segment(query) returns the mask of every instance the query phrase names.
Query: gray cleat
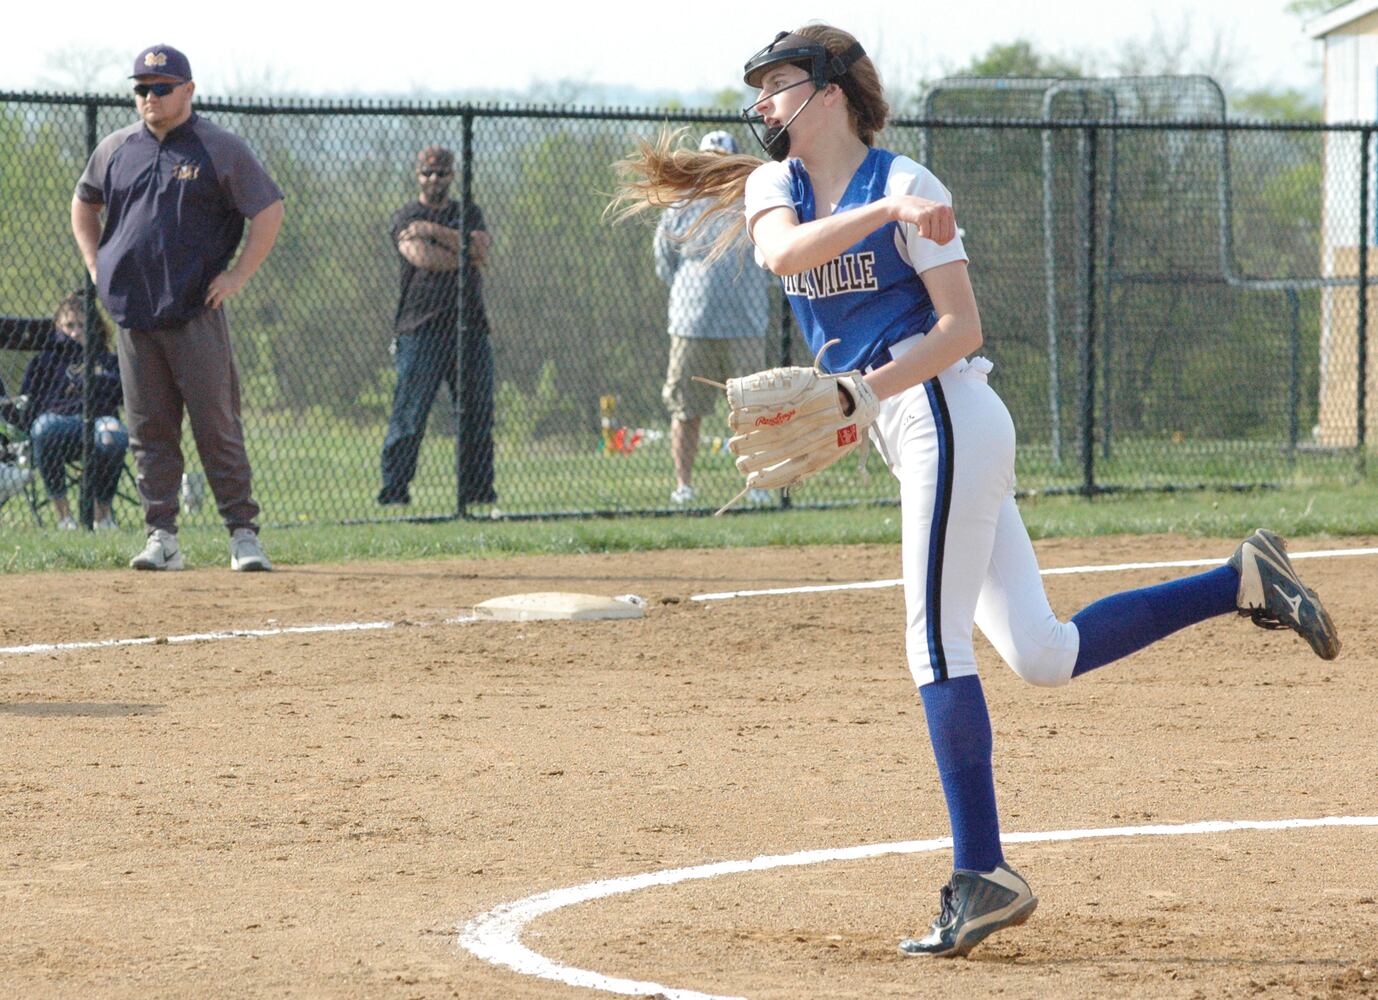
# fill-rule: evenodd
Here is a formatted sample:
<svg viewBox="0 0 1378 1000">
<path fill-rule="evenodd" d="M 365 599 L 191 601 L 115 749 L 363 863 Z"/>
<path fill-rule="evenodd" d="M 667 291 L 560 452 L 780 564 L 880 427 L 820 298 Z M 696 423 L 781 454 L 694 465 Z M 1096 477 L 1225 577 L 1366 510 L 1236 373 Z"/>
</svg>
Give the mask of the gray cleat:
<svg viewBox="0 0 1378 1000">
<path fill-rule="evenodd" d="M 1303 585 L 1286 554 L 1286 544 L 1277 534 L 1260 528 L 1240 545 L 1228 563 L 1240 576 L 1237 604 L 1241 616 L 1251 617 L 1256 625 L 1269 629 L 1290 628 L 1300 634 L 1320 658 L 1331 660 L 1338 656 L 1340 644 L 1334 625 L 1316 593 Z"/>
<path fill-rule="evenodd" d="M 1024 924 L 1037 907 L 1037 901 L 1025 879 L 1003 862 L 990 872 L 985 873 L 956 869 L 947 885 L 942 888 L 940 912 L 925 937 L 904 939 L 899 944 L 900 954 L 945 957 L 962 957 L 994 931 Z"/>
</svg>

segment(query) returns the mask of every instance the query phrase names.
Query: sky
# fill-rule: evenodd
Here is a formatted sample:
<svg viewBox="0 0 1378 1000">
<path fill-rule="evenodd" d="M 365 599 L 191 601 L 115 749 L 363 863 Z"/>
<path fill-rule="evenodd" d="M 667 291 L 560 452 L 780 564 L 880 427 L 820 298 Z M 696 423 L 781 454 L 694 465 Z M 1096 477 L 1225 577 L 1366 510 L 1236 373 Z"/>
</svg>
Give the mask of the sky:
<svg viewBox="0 0 1378 1000">
<path fill-rule="evenodd" d="M 765 4 L 720 0 L 512 3 L 472 0 L 462 3 L 298 3 L 292 0 L 189 4 L 69 1 L 18 3 L 5 17 L 0 43 L 0 90 L 47 90 L 66 78 L 62 69 L 107 53 L 97 91 L 123 90 L 134 53 L 155 41 L 176 46 L 190 57 L 200 96 L 249 95 L 256 89 L 320 96 L 450 95 L 474 90 L 520 92 L 563 81 L 670 94 L 710 93 L 740 85 L 741 64 L 779 30 L 819 19 L 857 34 L 891 86 L 912 86 L 950 73 L 996 44 L 1027 38 L 1041 52 L 1077 59 L 1109 75 L 1127 46 L 1159 39 L 1185 44 L 1184 72 L 1225 65 L 1230 90 L 1295 88 L 1318 98 L 1321 87 L 1320 50 L 1297 17 L 1284 12 L 1285 0 L 1158 0 L 1122 4 L 1110 15 L 1103 0 L 958 0 L 954 3 L 859 0 Z"/>
</svg>

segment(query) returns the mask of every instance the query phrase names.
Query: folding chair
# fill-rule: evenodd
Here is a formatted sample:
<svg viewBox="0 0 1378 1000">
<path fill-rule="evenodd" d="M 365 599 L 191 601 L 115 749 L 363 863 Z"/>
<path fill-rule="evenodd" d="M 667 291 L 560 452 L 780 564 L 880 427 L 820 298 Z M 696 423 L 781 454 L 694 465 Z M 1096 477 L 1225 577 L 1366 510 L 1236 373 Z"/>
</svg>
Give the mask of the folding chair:
<svg viewBox="0 0 1378 1000">
<path fill-rule="evenodd" d="M 6 419 L 6 415 L 12 415 L 23 406 L 23 398 L 15 399 L 5 394 L 4 383 L 0 380 L 0 508 L 17 496 L 24 496 L 37 525 L 41 525 L 32 485 L 35 477 L 28 461 L 28 436 L 22 428 Z"/>
<path fill-rule="evenodd" d="M 0 420 L 0 507 L 15 496 L 24 495 L 36 526 L 43 527 L 42 509 L 52 504 L 32 459 L 32 442 L 27 432 L 14 425 Z M 137 507 L 141 506 L 135 476 L 130 464 L 132 454 L 127 451 L 119 475 L 119 484 L 111 504 L 111 516 L 119 523 L 113 500 L 122 499 Z M 64 462 L 65 485 L 69 496 L 79 491 L 83 472 L 82 460 L 79 456 Z M 15 469 L 17 474 L 10 490 L 6 489 L 6 467 Z M 9 399 L 0 394 L 0 402 Z"/>
<path fill-rule="evenodd" d="M 11 430 L 8 425 L 0 424 L 0 488 L 0 508 L 16 497 L 25 497 L 37 524 L 41 523 L 33 503 L 32 492 L 29 488 L 33 478 L 25 460 L 24 450 L 25 442 L 13 441 L 5 431 Z"/>
<path fill-rule="evenodd" d="M 42 508 L 51 506 L 51 500 L 47 495 L 42 479 L 33 467 L 29 456 L 30 442 L 26 440 L 19 445 L 25 455 L 22 460 L 30 474 L 24 488 L 36 524 L 42 527 L 43 521 L 41 513 Z M 137 508 L 142 506 L 137 489 L 137 482 L 131 465 L 132 453 L 127 451 L 118 476 L 118 485 L 111 503 L 111 517 L 119 524 L 115 500 L 123 500 Z M 64 463 L 64 473 L 68 496 L 74 500 L 79 493 L 83 472 L 82 460 L 78 457 Z M 74 513 L 77 506 L 73 503 Z"/>
</svg>

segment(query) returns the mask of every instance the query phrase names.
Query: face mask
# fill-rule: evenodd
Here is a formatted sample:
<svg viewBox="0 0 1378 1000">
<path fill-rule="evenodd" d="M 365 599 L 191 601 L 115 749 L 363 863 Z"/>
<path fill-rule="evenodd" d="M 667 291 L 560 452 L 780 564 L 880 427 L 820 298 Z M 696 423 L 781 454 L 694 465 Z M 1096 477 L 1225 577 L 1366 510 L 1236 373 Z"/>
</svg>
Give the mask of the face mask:
<svg viewBox="0 0 1378 1000">
<path fill-rule="evenodd" d="M 762 121 L 761 116 L 753 111 L 754 105 L 742 111 L 742 117 L 748 124 L 766 154 L 776 161 L 783 161 L 789 156 L 790 140 L 787 130 L 800 113 L 804 111 L 821 90 L 815 85 L 814 91 L 793 115 L 783 125 L 766 128 L 763 135 L 757 127 Z M 802 80 L 774 93 L 780 93 L 787 89 L 812 83 L 812 80 Z"/>
<path fill-rule="evenodd" d="M 766 130 L 764 136 L 760 141 L 766 154 L 776 161 L 784 161 L 788 157 L 790 146 L 790 139 L 787 129 L 783 126 L 775 126 Z"/>
</svg>

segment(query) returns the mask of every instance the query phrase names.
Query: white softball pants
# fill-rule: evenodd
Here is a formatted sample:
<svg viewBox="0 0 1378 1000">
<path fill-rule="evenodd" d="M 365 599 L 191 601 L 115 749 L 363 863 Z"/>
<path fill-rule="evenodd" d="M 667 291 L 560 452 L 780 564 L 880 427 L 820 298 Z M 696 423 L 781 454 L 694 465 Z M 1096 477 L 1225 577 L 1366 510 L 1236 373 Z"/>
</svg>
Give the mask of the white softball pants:
<svg viewBox="0 0 1378 1000">
<path fill-rule="evenodd" d="M 1076 626 L 1059 621 L 1050 608 L 1029 537 L 1014 500 L 1015 431 L 1007 408 L 986 382 L 991 362 L 978 358 L 957 363 L 937 378 L 884 401 L 870 435 L 901 485 L 903 575 L 907 616 L 906 643 L 909 667 L 917 685 L 977 673 L 973 650 L 973 625 L 977 625 L 1015 673 L 1030 683 L 1049 687 L 1069 682 L 1080 644 Z M 908 342 L 901 342 L 891 352 L 900 356 Z"/>
</svg>

